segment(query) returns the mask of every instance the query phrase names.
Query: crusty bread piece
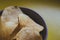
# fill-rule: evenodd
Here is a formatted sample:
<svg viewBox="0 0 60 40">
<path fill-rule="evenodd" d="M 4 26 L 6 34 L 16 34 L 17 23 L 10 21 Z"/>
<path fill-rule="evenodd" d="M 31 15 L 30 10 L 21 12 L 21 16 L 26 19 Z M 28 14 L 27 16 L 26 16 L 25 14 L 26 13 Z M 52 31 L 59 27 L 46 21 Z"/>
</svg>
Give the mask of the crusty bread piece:
<svg viewBox="0 0 60 40">
<path fill-rule="evenodd" d="M 28 27 L 32 26 L 33 27 L 40 32 L 41 31 L 44 29 L 43 26 L 40 25 L 35 22 L 28 16 L 22 13 L 20 13 L 19 16 L 19 22 L 21 26 L 20 27 L 22 28 L 27 26 Z M 37 29 L 37 27 L 38 27 L 38 28 Z"/>
<path fill-rule="evenodd" d="M 18 25 L 18 15 L 19 15 L 20 11 L 19 11 L 20 9 L 18 7 L 16 8 L 14 6 L 10 6 L 5 8 L 3 11 L 1 16 L 1 24 L 2 24 L 2 28 L 1 29 L 2 29 L 2 33 L 4 33 L 2 35 L 4 37 L 3 40 L 5 37 L 9 36 L 17 26 Z M 3 35 L 4 34 L 4 35 Z"/>
<path fill-rule="evenodd" d="M 13 39 L 20 40 L 42 40 L 42 37 L 37 30 L 36 32 L 34 28 L 30 26 L 31 27 L 25 27 L 21 29 Z M 38 28 L 38 27 L 37 26 L 37 28 Z"/>
</svg>

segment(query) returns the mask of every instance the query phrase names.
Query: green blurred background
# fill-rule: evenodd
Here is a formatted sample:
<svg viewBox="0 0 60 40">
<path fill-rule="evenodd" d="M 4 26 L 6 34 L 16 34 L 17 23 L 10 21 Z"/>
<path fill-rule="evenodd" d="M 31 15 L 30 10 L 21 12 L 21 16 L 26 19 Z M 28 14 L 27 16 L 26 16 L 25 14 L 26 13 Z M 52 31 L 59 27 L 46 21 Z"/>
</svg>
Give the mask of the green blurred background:
<svg viewBox="0 0 60 40">
<path fill-rule="evenodd" d="M 0 0 L 0 10 L 3 10 L 5 7 L 10 6 L 18 6 L 27 8 L 31 9 L 35 11 L 41 15 L 45 21 L 47 25 L 48 31 L 48 35 L 47 40 L 60 40 L 60 1 L 55 0 L 57 1 L 49 1 L 51 0 L 47 1 L 41 0 L 43 1 L 39 0 Z"/>
</svg>

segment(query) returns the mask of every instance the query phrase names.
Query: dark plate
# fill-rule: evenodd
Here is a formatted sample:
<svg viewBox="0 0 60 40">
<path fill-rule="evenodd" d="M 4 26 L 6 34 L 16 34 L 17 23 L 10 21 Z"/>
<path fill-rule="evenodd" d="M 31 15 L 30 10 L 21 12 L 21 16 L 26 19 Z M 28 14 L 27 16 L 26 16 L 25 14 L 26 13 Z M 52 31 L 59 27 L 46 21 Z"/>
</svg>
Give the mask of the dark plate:
<svg viewBox="0 0 60 40">
<path fill-rule="evenodd" d="M 27 8 L 20 7 L 20 9 L 21 9 L 23 13 L 27 15 L 37 23 L 40 25 L 42 25 L 44 28 L 44 30 L 40 32 L 42 36 L 43 40 L 46 40 L 47 34 L 47 27 L 45 22 L 41 16 L 32 10 Z M 3 11 L 0 11 L 0 16 L 1 16 Z"/>
</svg>

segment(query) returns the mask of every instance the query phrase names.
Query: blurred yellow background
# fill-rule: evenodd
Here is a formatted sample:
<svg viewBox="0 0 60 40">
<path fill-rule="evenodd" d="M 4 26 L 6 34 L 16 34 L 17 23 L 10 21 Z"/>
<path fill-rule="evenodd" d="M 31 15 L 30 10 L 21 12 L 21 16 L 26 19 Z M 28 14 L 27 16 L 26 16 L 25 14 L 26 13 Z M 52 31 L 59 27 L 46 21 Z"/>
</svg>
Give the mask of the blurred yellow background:
<svg viewBox="0 0 60 40">
<path fill-rule="evenodd" d="M 57 1 L 53 2 L 49 1 L 45 1 L 33 0 L 0 0 L 0 10 L 3 10 L 5 7 L 10 6 L 18 6 L 27 8 L 31 9 L 35 11 L 41 15 L 45 21 L 47 25 L 48 31 L 48 35 L 47 40 L 60 40 L 60 3 Z"/>
</svg>

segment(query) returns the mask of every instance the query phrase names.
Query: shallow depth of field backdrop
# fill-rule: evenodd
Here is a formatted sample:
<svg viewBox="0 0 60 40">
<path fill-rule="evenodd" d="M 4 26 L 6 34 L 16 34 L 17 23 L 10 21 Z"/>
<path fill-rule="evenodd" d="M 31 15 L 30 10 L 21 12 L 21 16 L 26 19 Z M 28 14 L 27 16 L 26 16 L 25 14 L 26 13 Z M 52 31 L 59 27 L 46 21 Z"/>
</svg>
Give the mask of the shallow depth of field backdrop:
<svg viewBox="0 0 60 40">
<path fill-rule="evenodd" d="M 21 1 L 17 0 L 0 0 L 0 10 L 3 10 L 5 7 L 10 6 L 18 6 L 27 8 L 31 9 L 35 11 L 41 15 L 45 21 L 47 25 L 48 31 L 48 35 L 47 40 L 60 40 L 60 5 L 59 1 L 52 1 L 54 2 L 50 1 L 46 1 L 32 0 L 19 0 Z"/>
</svg>

